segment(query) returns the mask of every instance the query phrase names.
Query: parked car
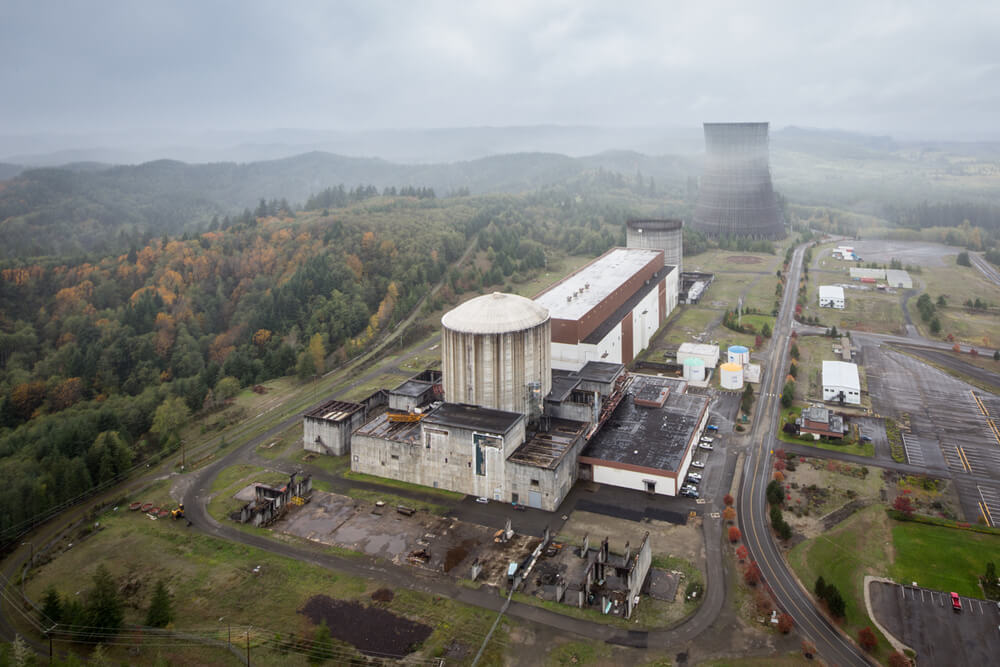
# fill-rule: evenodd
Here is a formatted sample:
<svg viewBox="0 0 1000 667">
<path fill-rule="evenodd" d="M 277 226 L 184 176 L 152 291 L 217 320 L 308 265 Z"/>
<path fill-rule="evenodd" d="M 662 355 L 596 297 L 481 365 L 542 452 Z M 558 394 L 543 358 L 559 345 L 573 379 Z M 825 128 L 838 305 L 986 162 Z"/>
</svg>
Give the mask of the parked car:
<svg viewBox="0 0 1000 667">
<path fill-rule="evenodd" d="M 718 431 L 719 426 L 712 424 L 706 425 L 706 429 L 710 431 Z"/>
<path fill-rule="evenodd" d="M 952 603 L 952 607 L 953 611 L 957 613 L 962 611 L 962 607 L 960 597 L 955 591 L 950 593 Z"/>
<path fill-rule="evenodd" d="M 871 436 L 863 434 L 860 439 L 864 442 L 871 442 L 872 440 Z"/>
<path fill-rule="evenodd" d="M 705 450 L 711 451 L 715 448 L 709 443 L 705 442 L 701 442 L 700 444 L 699 442 L 699 448 Z"/>
<path fill-rule="evenodd" d="M 687 476 L 689 480 L 693 480 L 700 481 L 702 480 L 702 474 L 700 473 L 694 472 L 690 472 Z"/>
<path fill-rule="evenodd" d="M 705 466 L 704 462 L 698 461 L 694 461 L 689 465 L 694 468 L 704 468 Z"/>
<path fill-rule="evenodd" d="M 692 477 L 690 474 L 687 478 L 687 480 L 689 483 L 697 485 L 698 484 L 702 481 L 700 476 L 696 477 Z"/>
<path fill-rule="evenodd" d="M 681 490 L 681 495 L 685 497 L 692 498 L 696 499 L 699 498 L 699 492 L 695 489 L 690 489 L 686 488 Z"/>
<path fill-rule="evenodd" d="M 714 438 L 713 438 L 709 436 L 703 436 L 700 438 L 701 442 L 710 443 L 714 442 Z"/>
<path fill-rule="evenodd" d="M 488 504 L 489 501 L 487 497 L 477 497 L 476 500 L 477 503 L 486 504 Z"/>
</svg>

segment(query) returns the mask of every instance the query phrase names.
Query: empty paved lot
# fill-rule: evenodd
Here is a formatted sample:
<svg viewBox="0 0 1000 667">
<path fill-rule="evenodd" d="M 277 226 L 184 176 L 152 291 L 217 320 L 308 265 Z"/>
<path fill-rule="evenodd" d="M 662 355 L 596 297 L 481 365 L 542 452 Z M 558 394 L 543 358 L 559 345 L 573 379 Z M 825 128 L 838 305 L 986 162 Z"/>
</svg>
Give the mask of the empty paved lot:
<svg viewBox="0 0 1000 667">
<path fill-rule="evenodd" d="M 963 612 L 953 612 L 949 593 L 908 586 L 871 582 L 869 585 L 873 612 L 878 622 L 898 639 L 917 652 L 917 664 L 932 665 L 980 665 L 997 664 L 997 657 L 1000 653 L 1000 613 L 995 602 L 961 597 Z"/>
</svg>

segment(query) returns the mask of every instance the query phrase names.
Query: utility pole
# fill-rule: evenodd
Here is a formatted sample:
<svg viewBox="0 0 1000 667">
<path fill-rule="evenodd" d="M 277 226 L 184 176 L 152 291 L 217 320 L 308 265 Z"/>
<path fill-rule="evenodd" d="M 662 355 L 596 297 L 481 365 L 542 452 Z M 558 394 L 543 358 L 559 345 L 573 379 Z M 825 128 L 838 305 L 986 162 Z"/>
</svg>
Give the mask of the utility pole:
<svg viewBox="0 0 1000 667">
<path fill-rule="evenodd" d="M 29 558 L 30 566 L 33 570 L 34 565 L 33 542 L 22 542 L 22 545 L 28 545 L 30 550 L 30 554 Z"/>
<path fill-rule="evenodd" d="M 252 626 L 248 626 L 246 634 L 246 662 L 248 667 L 250 666 L 250 644 L 249 633 Z"/>
</svg>

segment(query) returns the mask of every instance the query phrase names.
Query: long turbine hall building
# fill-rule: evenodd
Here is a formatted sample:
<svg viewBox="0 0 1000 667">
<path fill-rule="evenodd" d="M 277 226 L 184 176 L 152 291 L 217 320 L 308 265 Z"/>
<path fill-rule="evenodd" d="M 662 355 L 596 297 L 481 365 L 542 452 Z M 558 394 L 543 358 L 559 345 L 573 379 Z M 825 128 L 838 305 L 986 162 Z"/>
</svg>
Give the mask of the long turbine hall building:
<svg viewBox="0 0 1000 667">
<path fill-rule="evenodd" d="M 695 230 L 714 238 L 727 237 L 761 239 L 779 239 L 785 236 L 784 220 L 773 188 L 769 165 L 768 122 L 752 123 L 704 123 L 706 151 L 705 166 L 699 186 L 699 196 L 691 224 Z"/>
<path fill-rule="evenodd" d="M 551 365 L 554 369 L 578 371 L 589 362 L 628 364 L 645 348 L 676 304 L 678 273 L 677 266 L 664 264 L 664 250 L 633 248 L 614 248 L 538 295 L 534 301 L 548 311 L 551 319 Z"/>
</svg>

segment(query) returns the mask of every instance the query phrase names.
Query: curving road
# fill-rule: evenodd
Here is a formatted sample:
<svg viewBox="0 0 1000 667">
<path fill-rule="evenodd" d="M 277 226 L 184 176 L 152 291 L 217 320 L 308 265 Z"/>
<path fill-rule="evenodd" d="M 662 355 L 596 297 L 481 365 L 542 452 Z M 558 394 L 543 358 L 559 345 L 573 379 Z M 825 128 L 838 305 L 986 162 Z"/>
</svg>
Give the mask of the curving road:
<svg viewBox="0 0 1000 667">
<path fill-rule="evenodd" d="M 787 343 L 792 327 L 792 312 L 796 301 L 797 289 L 805 246 L 801 245 L 794 252 L 779 316 L 775 323 L 773 340 L 776 344 L 767 363 L 758 396 L 756 418 L 749 435 L 750 447 L 742 477 L 737 506 L 744 541 L 781 608 L 792 616 L 800 633 L 814 643 L 821 658 L 830 665 L 869 665 L 869 658 L 817 609 L 810 595 L 799 585 L 771 536 L 765 492 L 766 485 L 770 482 L 772 469 L 770 456 L 773 431 L 777 426 L 787 353 Z"/>
</svg>

